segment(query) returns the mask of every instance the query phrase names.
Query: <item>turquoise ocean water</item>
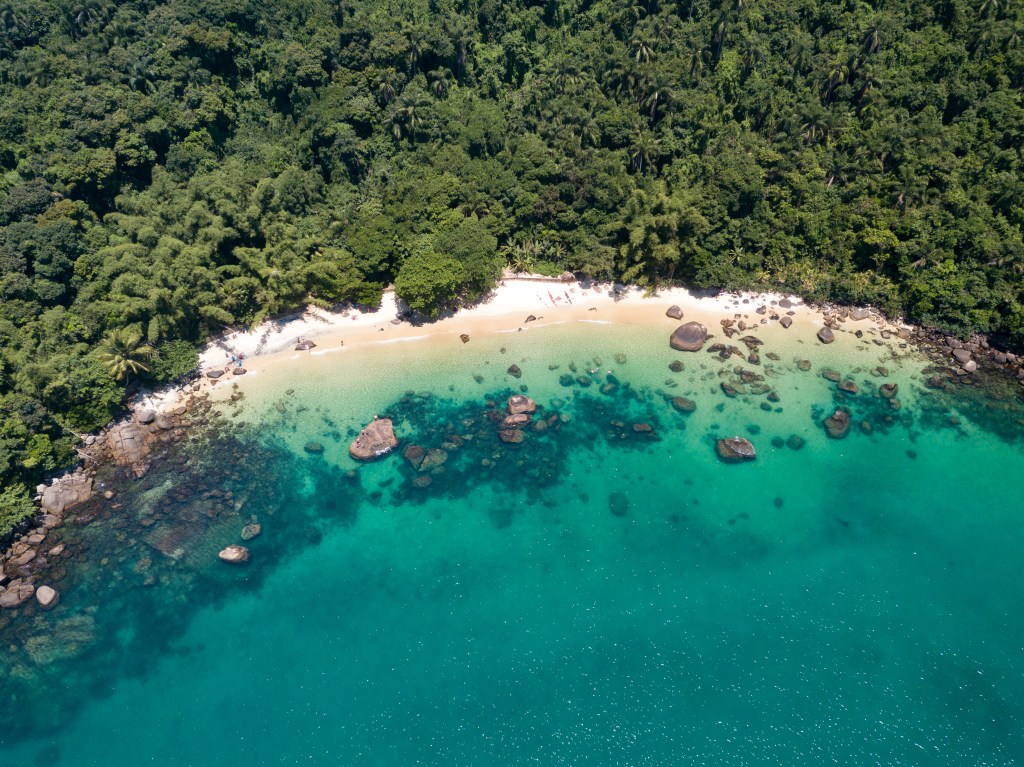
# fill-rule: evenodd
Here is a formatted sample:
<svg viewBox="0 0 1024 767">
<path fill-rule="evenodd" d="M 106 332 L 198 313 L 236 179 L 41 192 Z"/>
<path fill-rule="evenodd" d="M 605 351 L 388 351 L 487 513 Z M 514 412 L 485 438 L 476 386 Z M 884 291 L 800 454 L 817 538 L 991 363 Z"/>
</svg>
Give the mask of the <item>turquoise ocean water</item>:
<svg viewBox="0 0 1024 767">
<path fill-rule="evenodd" d="M 2 765 L 822 765 L 1011 765 L 1024 761 L 1024 578 L 1020 576 L 1024 463 L 1017 402 L 960 388 L 937 392 L 924 387 L 926 360 L 909 350 L 845 333 L 829 348 L 777 330 L 762 331 L 761 364 L 669 350 L 666 328 L 578 323 L 509 334 L 386 344 L 280 364 L 250 383 L 191 442 L 175 447 L 142 481 L 106 476 L 117 498 L 88 506 L 62 531 L 71 552 L 56 611 L 19 617 L 2 630 Z M 346 455 L 351 436 L 376 413 L 393 417 L 403 446 L 447 447 L 448 460 L 426 488 L 400 453 L 360 466 Z M 552 424 L 515 447 L 498 442 L 492 413 L 523 386 Z M 245 569 L 217 563 L 216 551 L 238 539 L 251 514 L 264 526 Z M 727 466 L 715 457 L 714 440 L 737 433 L 759 450 L 754 463 Z M 855 426 L 844 440 L 827 439 L 820 421 L 838 405 L 850 408 Z M 830 367 L 858 385 L 860 393 L 846 396 L 820 373 Z M 898 382 L 898 411 L 876 394 L 879 384 Z M 694 400 L 695 412 L 678 413 L 668 400 L 677 395 Z M 721 381 L 742 384 L 739 397 L 724 396 Z M 800 450 L 784 443 L 794 434 L 807 442 Z"/>
</svg>

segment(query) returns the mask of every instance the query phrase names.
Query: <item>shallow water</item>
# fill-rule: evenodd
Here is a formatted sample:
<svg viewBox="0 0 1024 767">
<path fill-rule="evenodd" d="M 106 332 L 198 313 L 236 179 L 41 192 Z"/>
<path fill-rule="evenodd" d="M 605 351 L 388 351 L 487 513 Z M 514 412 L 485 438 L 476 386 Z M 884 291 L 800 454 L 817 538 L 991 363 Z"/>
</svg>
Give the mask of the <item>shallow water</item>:
<svg viewBox="0 0 1024 767">
<path fill-rule="evenodd" d="M 922 357 L 845 334 L 830 348 L 760 329 L 762 365 L 670 351 L 661 328 L 580 324 L 448 343 L 408 343 L 334 352 L 265 374 L 202 437 L 180 446 L 141 483 L 110 477 L 120 509 L 100 508 L 96 522 L 67 529 L 69 545 L 79 547 L 57 609 L 6 629 L 9 658 L 0 686 L 10 716 L 0 734 L 5 763 L 62 765 L 215 764 L 477 765 L 481 764 L 1012 765 L 1024 755 L 1023 580 L 1019 577 L 1021 452 L 1014 412 L 998 410 L 998 436 L 992 409 L 1018 405 L 926 391 Z M 466 438 L 426 489 L 412 486 L 416 473 L 398 454 L 360 467 L 345 455 L 354 431 L 375 414 L 393 416 L 402 441 L 436 448 L 456 434 Z M 554 424 L 515 447 L 499 443 L 487 411 L 524 386 Z M 264 525 L 248 568 L 233 569 L 215 560 L 252 514 Z M 738 365 L 763 377 L 780 402 L 753 393 L 728 399 L 718 386 Z M 716 436 L 747 435 L 759 449 L 756 463 L 726 466 L 713 454 Z M 829 440 L 819 422 L 839 403 L 851 408 L 855 425 L 847 439 Z M 862 392 L 843 399 L 820 372 L 829 366 L 857 383 Z M 873 393 L 884 382 L 900 384 L 898 412 Z M 697 404 L 689 416 L 674 411 L 667 399 L 682 394 Z M 560 383 L 572 362 L 593 384 Z M 33 637 L 35 631 L 61 637 L 63 653 Z M 772 444 L 795 434 L 807 440 L 802 450 Z M 309 441 L 323 445 L 322 456 L 303 451 Z M 513 362 L 523 369 L 521 380 L 504 372 Z M 610 371 L 619 388 L 601 393 Z"/>
</svg>

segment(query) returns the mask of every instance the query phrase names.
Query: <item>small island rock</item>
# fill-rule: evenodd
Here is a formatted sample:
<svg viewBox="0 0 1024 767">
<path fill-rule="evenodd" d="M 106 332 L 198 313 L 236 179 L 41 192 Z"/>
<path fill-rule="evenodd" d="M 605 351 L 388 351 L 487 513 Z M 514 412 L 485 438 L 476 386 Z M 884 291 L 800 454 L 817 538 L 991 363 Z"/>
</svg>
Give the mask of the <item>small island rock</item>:
<svg viewBox="0 0 1024 767">
<path fill-rule="evenodd" d="M 372 460 L 387 454 L 399 443 L 395 436 L 392 421 L 388 418 L 376 418 L 369 424 L 351 444 L 349 448 L 350 455 L 357 460 Z"/>
<path fill-rule="evenodd" d="M 716 442 L 716 452 L 718 456 L 723 462 L 730 463 L 737 463 L 747 461 L 751 461 L 756 459 L 756 452 L 752 443 L 744 438 L 737 436 L 720 439 Z"/>
<path fill-rule="evenodd" d="M 250 558 L 249 550 L 246 547 L 237 545 L 231 545 L 219 552 L 218 556 L 221 561 L 231 564 L 244 564 L 248 562 Z"/>
<path fill-rule="evenodd" d="M 49 586 L 43 585 L 36 590 L 35 595 L 37 601 L 44 610 L 52 609 L 58 603 L 60 596 L 56 590 Z"/>
<path fill-rule="evenodd" d="M 507 409 L 511 416 L 524 413 L 531 414 L 535 412 L 537 408 L 536 402 L 529 398 L 523 395 L 512 395 L 507 402 Z"/>
</svg>

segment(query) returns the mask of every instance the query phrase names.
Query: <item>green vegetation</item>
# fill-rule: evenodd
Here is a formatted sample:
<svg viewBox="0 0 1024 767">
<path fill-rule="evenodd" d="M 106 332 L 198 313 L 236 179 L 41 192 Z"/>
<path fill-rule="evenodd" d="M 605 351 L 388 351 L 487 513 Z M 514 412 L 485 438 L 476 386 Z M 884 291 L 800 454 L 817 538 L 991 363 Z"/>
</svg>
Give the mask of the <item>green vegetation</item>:
<svg viewBox="0 0 1024 767">
<path fill-rule="evenodd" d="M 762 0 L 547 0 L 297 0 L 283 4 L 247 0 L 0 0 L 0 486 L 0 531 L 19 514 L 26 487 L 70 457 L 71 432 L 101 426 L 116 410 L 124 386 L 141 377 L 163 382 L 189 368 L 188 345 L 233 323 L 250 324 L 306 301 L 373 303 L 391 280 L 412 306 L 427 314 L 486 293 L 501 265 L 620 278 L 651 286 L 679 281 L 702 287 L 776 287 L 814 298 L 871 303 L 956 332 L 983 331 L 1023 343 L 1024 189 L 1022 166 L 1024 51 L 1020 6 L 991 0 Z"/>
</svg>

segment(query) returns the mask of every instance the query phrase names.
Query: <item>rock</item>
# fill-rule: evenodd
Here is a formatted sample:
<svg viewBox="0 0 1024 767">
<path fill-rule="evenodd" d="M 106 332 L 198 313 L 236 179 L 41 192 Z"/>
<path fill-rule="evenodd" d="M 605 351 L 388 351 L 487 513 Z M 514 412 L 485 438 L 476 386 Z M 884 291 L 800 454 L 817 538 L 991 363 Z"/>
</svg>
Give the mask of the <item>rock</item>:
<svg viewBox="0 0 1024 767">
<path fill-rule="evenodd" d="M 636 433 L 648 433 L 653 432 L 653 427 L 649 424 L 641 422 L 632 425 L 632 430 Z"/>
<path fill-rule="evenodd" d="M 314 342 L 307 340 L 303 340 L 298 342 L 294 348 L 294 350 L 299 351 L 307 351 L 317 347 L 317 346 Z M 393 324 L 400 324 L 401 320 L 398 320 L 398 322 L 392 321 Z"/>
<path fill-rule="evenodd" d="M 44 585 L 35 590 L 35 596 L 40 606 L 45 610 L 52 609 L 58 603 L 60 596 L 56 590 L 49 586 Z"/>
<path fill-rule="evenodd" d="M 84 474 L 70 474 L 63 477 L 55 483 L 45 488 L 42 494 L 40 504 L 43 512 L 58 518 L 67 510 L 83 502 L 92 496 L 93 484 L 92 478 Z"/>
<path fill-rule="evenodd" d="M 851 394 L 856 394 L 859 392 L 859 388 L 856 383 L 850 380 L 842 380 L 838 382 L 837 387 L 842 391 Z"/>
<path fill-rule="evenodd" d="M 9 567 L 14 568 L 22 567 L 36 558 L 37 554 L 35 549 L 28 548 L 17 556 L 11 559 L 7 563 Z"/>
<path fill-rule="evenodd" d="M 225 371 L 221 369 L 215 369 L 207 372 L 206 376 L 211 379 L 218 379 L 224 375 L 225 375 Z"/>
<path fill-rule="evenodd" d="M 507 369 L 507 373 L 515 378 L 521 378 L 522 372 L 518 365 L 514 364 Z"/>
<path fill-rule="evenodd" d="M 426 453 L 418 469 L 419 472 L 426 473 L 443 465 L 448 460 L 449 454 L 445 450 L 438 448 L 430 448 Z"/>
<path fill-rule="evenodd" d="M 426 454 L 426 449 L 417 445 L 410 445 L 403 451 L 403 457 L 411 464 L 413 468 L 418 470 Z"/>
<path fill-rule="evenodd" d="M 619 352 L 614 355 L 614 359 L 617 365 L 624 365 L 628 362 L 627 354 Z"/>
<path fill-rule="evenodd" d="M 898 391 L 898 384 L 894 383 L 887 383 L 881 385 L 879 388 L 879 394 L 886 399 L 893 399 L 896 395 Z"/>
<path fill-rule="evenodd" d="M 684 365 L 682 361 L 676 360 L 669 364 L 669 368 L 672 372 L 677 373 L 684 371 Z"/>
<path fill-rule="evenodd" d="M 782 298 L 778 303 L 779 307 L 786 309 L 792 308 L 793 304 L 791 300 L 787 298 Z"/>
<path fill-rule="evenodd" d="M 315 442 L 309 442 L 304 445 L 304 449 L 307 453 L 315 455 L 320 455 L 324 453 L 324 447 L 321 443 Z"/>
<path fill-rule="evenodd" d="M 499 437 L 503 443 L 518 444 L 524 441 L 524 436 L 521 429 L 504 429 L 499 432 Z"/>
<path fill-rule="evenodd" d="M 672 398 L 671 403 L 674 408 L 679 412 L 684 413 L 693 413 L 696 409 L 696 403 L 685 397 L 678 396 Z"/>
<path fill-rule="evenodd" d="M 826 326 L 818 330 L 817 335 L 820 342 L 824 344 L 831 344 L 835 339 L 833 331 L 828 327 Z"/>
<path fill-rule="evenodd" d="M 952 356 L 958 363 L 963 364 L 971 360 L 972 360 L 972 354 L 969 350 L 962 348 L 952 350 Z"/>
<path fill-rule="evenodd" d="M 41 519 L 41 523 L 46 529 L 51 529 L 59 526 L 61 521 L 58 516 L 51 514 L 44 514 Z"/>
<path fill-rule="evenodd" d="M 759 354 L 755 351 L 750 351 L 750 352 L 747 358 L 747 362 L 752 365 L 760 365 L 761 362 Z"/>
<path fill-rule="evenodd" d="M 861 321 L 870 317 L 870 310 L 863 308 L 851 308 L 849 311 L 849 318 L 854 321 Z"/>
<path fill-rule="evenodd" d="M 841 374 L 837 371 L 827 368 L 822 370 L 821 375 L 825 379 L 838 384 L 842 378 Z"/>
<path fill-rule="evenodd" d="M 412 479 L 412 485 L 417 488 L 425 488 L 431 485 L 433 480 L 431 476 L 427 474 L 421 474 Z"/>
<path fill-rule="evenodd" d="M 518 413 L 504 418 L 501 424 L 501 429 L 517 429 L 522 428 L 529 424 L 531 420 L 531 415 L 528 413 Z"/>
<path fill-rule="evenodd" d="M 230 545 L 219 552 L 218 556 L 221 561 L 231 564 L 241 565 L 247 563 L 250 558 L 250 552 L 246 547 L 238 545 Z"/>
<path fill-rule="evenodd" d="M 579 375 L 575 380 L 580 386 L 585 387 L 589 387 L 592 383 L 592 379 L 585 375 Z"/>
<path fill-rule="evenodd" d="M 845 438 L 849 432 L 850 428 L 850 415 L 848 411 L 843 408 L 838 408 L 831 416 L 824 420 L 824 425 L 828 436 L 834 439 L 838 439 Z"/>
<path fill-rule="evenodd" d="M 720 382 L 720 387 L 723 392 L 727 397 L 734 398 L 739 394 L 739 390 L 733 385 L 725 381 Z"/>
<path fill-rule="evenodd" d="M 787 437 L 786 444 L 791 450 L 800 450 L 805 446 L 806 440 L 799 435 L 794 434 Z"/>
<path fill-rule="evenodd" d="M 974 360 L 968 360 L 967 362 L 963 363 L 962 367 L 967 373 L 971 373 L 975 372 L 978 368 L 978 363 Z"/>
<path fill-rule="evenodd" d="M 35 587 L 31 584 L 25 583 L 19 579 L 11 582 L 0 596 L 0 608 L 11 609 L 19 606 L 32 597 L 35 591 Z"/>
<path fill-rule="evenodd" d="M 467 334 L 464 333 L 459 336 L 462 343 L 465 344 L 469 342 L 471 337 Z"/>
<path fill-rule="evenodd" d="M 696 322 L 689 322 L 678 327 L 673 333 L 670 339 L 670 344 L 673 349 L 693 352 L 698 351 L 702 348 L 707 337 L 707 329 L 703 324 Z"/>
<path fill-rule="evenodd" d="M 248 541 L 261 535 L 262 529 L 261 525 L 257 523 L 251 523 L 244 526 L 241 532 L 241 537 L 243 541 Z"/>
<path fill-rule="evenodd" d="M 720 439 L 716 442 L 716 452 L 718 456 L 723 462 L 730 463 L 735 463 L 756 460 L 756 452 L 753 444 L 744 438 L 737 436 Z"/>
<path fill-rule="evenodd" d="M 683 317 L 683 312 L 678 305 L 673 305 L 668 308 L 666 312 L 666 316 L 672 319 L 677 320 L 681 320 Z"/>
<path fill-rule="evenodd" d="M 537 320 L 537 316 L 530 314 L 525 319 L 523 324 L 527 323 L 532 322 Z"/>
<path fill-rule="evenodd" d="M 792 317 L 787 315 L 783 315 L 779 320 L 779 324 L 786 329 L 790 328 L 793 322 Z"/>
<path fill-rule="evenodd" d="M 136 417 L 137 421 L 142 424 L 148 424 L 153 422 L 156 417 L 156 413 L 153 409 L 143 409 L 137 412 Z"/>
<path fill-rule="evenodd" d="M 399 443 L 394 433 L 392 421 L 387 418 L 375 418 L 350 445 L 349 450 L 350 455 L 357 460 L 373 460 L 389 453 Z"/>
<path fill-rule="evenodd" d="M 624 493 L 616 491 L 610 494 L 608 500 L 609 511 L 614 516 L 619 517 L 623 517 L 627 515 L 629 511 L 630 505 L 628 498 Z"/>
<path fill-rule="evenodd" d="M 508 400 L 506 406 L 509 413 L 513 415 L 524 413 L 531 414 L 535 412 L 537 407 L 536 402 L 524 395 L 513 395 Z"/>
<path fill-rule="evenodd" d="M 798 361 L 797 365 L 800 370 L 805 372 L 810 370 L 812 366 L 810 360 L 803 359 Z"/>
</svg>

